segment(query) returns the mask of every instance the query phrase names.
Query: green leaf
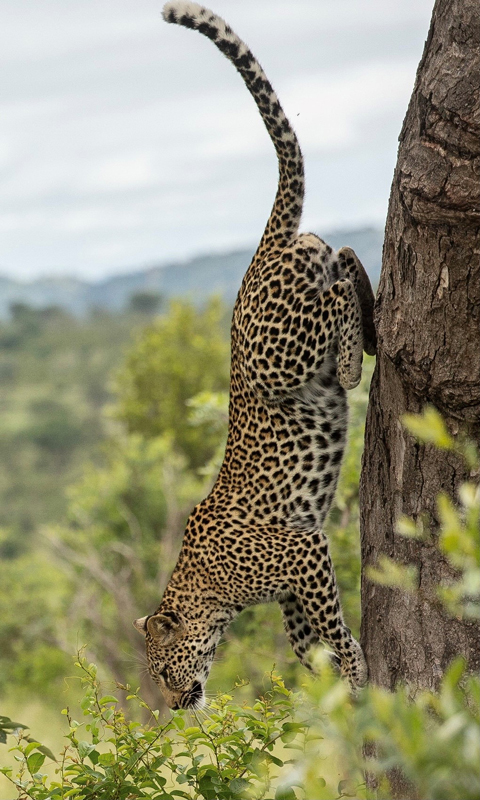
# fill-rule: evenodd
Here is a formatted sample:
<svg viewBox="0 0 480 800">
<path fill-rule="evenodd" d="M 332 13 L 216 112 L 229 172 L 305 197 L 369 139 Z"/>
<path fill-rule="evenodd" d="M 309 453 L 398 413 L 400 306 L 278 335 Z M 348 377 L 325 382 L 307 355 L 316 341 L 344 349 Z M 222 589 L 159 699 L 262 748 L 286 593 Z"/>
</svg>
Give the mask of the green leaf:
<svg viewBox="0 0 480 800">
<path fill-rule="evenodd" d="M 367 567 L 366 572 L 367 577 L 374 582 L 381 585 L 399 588 L 408 592 L 415 592 L 418 586 L 418 568 L 414 565 L 406 565 L 398 563 L 384 555 L 380 555 L 376 566 Z"/>
<path fill-rule="evenodd" d="M 229 784 L 229 788 L 231 792 L 235 795 L 240 794 L 247 789 L 249 785 L 248 781 L 242 778 L 236 778 L 231 780 Z"/>
<path fill-rule="evenodd" d="M 190 776 L 186 774 L 181 774 L 177 775 L 176 780 L 178 784 L 182 784 L 190 782 L 192 780 Z"/>
<path fill-rule="evenodd" d="M 111 695 L 106 695 L 100 699 L 99 702 L 100 705 L 103 705 L 107 703 L 118 703 L 118 699 L 115 697 Z"/>
<path fill-rule="evenodd" d="M 191 737 L 195 737 L 199 734 L 201 734 L 201 729 L 198 727 L 189 727 L 184 730 L 184 735 Z"/>
<path fill-rule="evenodd" d="M 110 766 L 114 764 L 115 762 L 115 757 L 113 753 L 103 753 L 99 755 L 97 763 L 101 765 L 102 766 Z"/>
<path fill-rule="evenodd" d="M 308 725 L 305 723 L 286 722 L 282 724 L 282 730 L 287 731 L 300 731 L 304 730 L 308 728 Z"/>
<path fill-rule="evenodd" d="M 37 749 L 40 743 L 35 740 L 31 739 L 28 739 L 29 743 L 25 749 L 24 752 L 25 757 L 27 757 L 33 750 Z"/>
<path fill-rule="evenodd" d="M 275 800 L 296 800 L 296 795 L 292 788 L 288 786 L 279 786 L 276 791 L 275 796 Z"/>
<path fill-rule="evenodd" d="M 218 794 L 216 786 L 209 775 L 205 775 L 200 778 L 198 785 L 198 789 L 202 797 L 206 800 L 216 800 Z"/>
<path fill-rule="evenodd" d="M 53 760 L 53 761 L 57 761 L 57 759 L 51 749 L 44 745 L 39 745 L 37 749 L 47 757 Z"/>
<path fill-rule="evenodd" d="M 177 712 L 172 715 L 173 722 L 175 726 L 176 727 L 180 730 L 183 730 L 185 727 L 185 721 L 182 715 Z"/>
<path fill-rule="evenodd" d="M 89 754 L 90 750 L 93 745 L 91 747 L 90 743 L 84 741 L 80 741 L 77 747 L 80 758 L 84 758 Z"/>
<path fill-rule="evenodd" d="M 269 761 L 280 767 L 283 767 L 284 763 L 283 761 L 270 753 L 266 753 L 266 755 Z"/>
<path fill-rule="evenodd" d="M 2 728 L 6 730 L 11 730 L 13 731 L 18 729 L 22 729 L 24 730 L 28 728 L 28 726 L 18 722 L 13 721 L 7 717 L 0 717 L 0 729 Z"/>
<path fill-rule="evenodd" d="M 454 440 L 450 435 L 443 419 L 439 412 L 434 408 L 429 406 L 424 409 L 423 414 L 404 414 L 402 419 L 407 430 L 422 442 L 434 444 L 438 449 L 453 449 L 454 445 Z"/>
<path fill-rule="evenodd" d="M 425 537 L 422 519 L 417 522 L 406 516 L 402 515 L 396 520 L 396 532 L 403 536 L 409 538 L 421 539 Z"/>
<path fill-rule="evenodd" d="M 12 773 L 12 768 L 10 767 L 1 767 L 0 769 L 0 773 L 5 775 L 6 777 L 10 777 Z"/>
<path fill-rule="evenodd" d="M 33 774 L 37 773 L 42 766 L 46 758 L 45 754 L 37 752 L 32 754 L 28 756 L 27 761 L 27 766 L 30 773 Z"/>
</svg>

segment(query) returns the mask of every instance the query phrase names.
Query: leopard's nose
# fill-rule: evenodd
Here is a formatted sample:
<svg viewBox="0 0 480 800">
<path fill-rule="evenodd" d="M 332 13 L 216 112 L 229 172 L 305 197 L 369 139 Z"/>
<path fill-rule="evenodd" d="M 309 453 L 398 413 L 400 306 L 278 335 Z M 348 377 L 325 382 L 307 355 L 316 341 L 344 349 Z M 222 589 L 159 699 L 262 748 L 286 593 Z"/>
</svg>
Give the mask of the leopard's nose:
<svg viewBox="0 0 480 800">
<path fill-rule="evenodd" d="M 171 710 L 178 710 L 180 709 L 180 705 L 176 702 L 174 704 L 170 706 Z"/>
</svg>

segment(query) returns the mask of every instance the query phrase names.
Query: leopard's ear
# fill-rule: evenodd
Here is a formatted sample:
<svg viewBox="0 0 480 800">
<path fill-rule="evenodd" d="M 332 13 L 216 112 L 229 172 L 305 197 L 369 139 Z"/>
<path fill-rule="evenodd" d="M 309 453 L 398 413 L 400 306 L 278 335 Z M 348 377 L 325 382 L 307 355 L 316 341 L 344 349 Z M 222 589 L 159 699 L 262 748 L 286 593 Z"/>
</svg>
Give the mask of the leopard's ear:
<svg viewBox="0 0 480 800">
<path fill-rule="evenodd" d="M 186 630 L 186 624 L 183 618 L 176 612 L 168 610 L 149 617 L 146 624 L 147 629 L 152 638 L 159 641 L 159 643 L 167 645 L 182 637 Z"/>
<path fill-rule="evenodd" d="M 148 616 L 145 616 L 145 617 L 134 620 L 133 623 L 134 627 L 141 633 L 145 636 L 146 635 L 147 625 Z"/>
</svg>

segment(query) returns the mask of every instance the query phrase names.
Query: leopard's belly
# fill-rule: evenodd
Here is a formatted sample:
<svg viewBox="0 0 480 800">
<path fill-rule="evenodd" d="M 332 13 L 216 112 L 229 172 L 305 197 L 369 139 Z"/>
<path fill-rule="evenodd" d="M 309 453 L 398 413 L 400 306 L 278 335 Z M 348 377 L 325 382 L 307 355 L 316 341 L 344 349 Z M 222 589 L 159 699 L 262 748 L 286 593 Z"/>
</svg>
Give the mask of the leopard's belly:
<svg viewBox="0 0 480 800">
<path fill-rule="evenodd" d="M 247 522 L 263 522 L 306 530 L 317 530 L 321 528 L 332 501 L 336 487 L 346 439 L 347 421 L 347 404 L 345 391 L 339 386 L 333 362 L 331 370 L 281 402 L 274 404 L 261 403 L 246 386 L 239 385 L 239 394 L 232 393 L 230 408 L 230 427 L 224 462 L 216 483 L 207 501 L 214 504 L 216 513 L 231 515 Z"/>
</svg>

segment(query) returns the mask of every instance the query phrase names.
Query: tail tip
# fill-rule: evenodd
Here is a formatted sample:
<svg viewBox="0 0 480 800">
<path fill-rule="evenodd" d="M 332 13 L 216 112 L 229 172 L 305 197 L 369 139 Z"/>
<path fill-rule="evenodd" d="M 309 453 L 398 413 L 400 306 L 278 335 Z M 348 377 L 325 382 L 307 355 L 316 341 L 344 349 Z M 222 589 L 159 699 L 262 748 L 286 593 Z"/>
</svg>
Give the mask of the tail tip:
<svg viewBox="0 0 480 800">
<path fill-rule="evenodd" d="M 169 23 L 178 23 L 182 17 L 190 17 L 195 18 L 205 13 L 205 9 L 196 3 L 185 1 L 187 0 L 170 0 L 163 6 L 162 15 L 164 20 Z"/>
<path fill-rule="evenodd" d="M 162 10 L 162 16 L 165 22 L 170 23 L 175 23 L 177 20 L 175 10 L 176 9 L 172 8 L 170 3 L 167 3 Z"/>
</svg>

